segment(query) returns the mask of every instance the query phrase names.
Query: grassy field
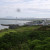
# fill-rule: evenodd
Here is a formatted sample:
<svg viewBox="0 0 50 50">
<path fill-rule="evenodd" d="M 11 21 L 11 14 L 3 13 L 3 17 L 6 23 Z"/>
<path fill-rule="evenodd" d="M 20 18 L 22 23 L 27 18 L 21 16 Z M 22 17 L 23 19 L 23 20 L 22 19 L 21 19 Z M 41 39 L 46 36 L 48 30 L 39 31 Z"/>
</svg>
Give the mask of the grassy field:
<svg viewBox="0 0 50 50">
<path fill-rule="evenodd" d="M 50 26 L 22 26 L 24 27 L 19 27 L 16 29 L 6 29 L 0 30 L 0 50 L 50 50 Z"/>
<path fill-rule="evenodd" d="M 7 33 L 12 32 L 20 32 L 24 31 L 33 30 L 40 28 L 40 26 L 29 26 L 25 27 L 20 27 L 16 29 L 6 29 L 0 30 L 0 37 L 1 37 Z"/>
</svg>

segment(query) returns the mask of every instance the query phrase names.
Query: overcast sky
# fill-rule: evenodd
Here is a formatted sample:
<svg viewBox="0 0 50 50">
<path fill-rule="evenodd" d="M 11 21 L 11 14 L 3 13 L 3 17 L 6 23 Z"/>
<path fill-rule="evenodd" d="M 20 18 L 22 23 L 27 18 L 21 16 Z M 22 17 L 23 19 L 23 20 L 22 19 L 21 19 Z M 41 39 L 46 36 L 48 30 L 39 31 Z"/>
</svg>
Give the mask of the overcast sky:
<svg viewBox="0 0 50 50">
<path fill-rule="evenodd" d="M 31 18 L 29 17 L 38 18 L 43 18 L 41 17 L 46 18 L 50 18 L 50 0 L 0 0 L 0 17 L 25 17 L 23 18 L 27 17 Z M 20 9 L 20 12 L 17 11 L 17 9 Z"/>
</svg>

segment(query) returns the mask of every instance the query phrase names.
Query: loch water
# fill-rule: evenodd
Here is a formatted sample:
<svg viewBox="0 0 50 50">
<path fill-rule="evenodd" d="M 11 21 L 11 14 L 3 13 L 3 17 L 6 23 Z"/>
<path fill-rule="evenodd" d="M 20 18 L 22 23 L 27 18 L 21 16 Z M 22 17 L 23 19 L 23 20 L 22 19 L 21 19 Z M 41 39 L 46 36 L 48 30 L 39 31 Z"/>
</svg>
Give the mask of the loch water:
<svg viewBox="0 0 50 50">
<path fill-rule="evenodd" d="M 16 24 L 23 25 L 27 22 L 29 21 L 25 21 L 13 20 L 0 20 L 0 26 L 0 30 L 6 28 L 8 28 L 8 26 L 2 26 L 1 24 Z"/>
</svg>

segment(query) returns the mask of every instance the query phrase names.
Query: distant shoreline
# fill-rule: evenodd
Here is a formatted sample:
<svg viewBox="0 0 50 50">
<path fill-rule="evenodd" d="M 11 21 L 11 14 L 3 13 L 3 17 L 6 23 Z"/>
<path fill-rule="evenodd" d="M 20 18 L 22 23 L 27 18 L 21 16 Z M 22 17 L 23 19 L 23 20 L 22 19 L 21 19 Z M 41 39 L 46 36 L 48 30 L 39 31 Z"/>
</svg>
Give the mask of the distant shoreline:
<svg viewBox="0 0 50 50">
<path fill-rule="evenodd" d="M 8 28 L 8 26 L 4 26 L 0 25 L 0 30 L 7 28 Z"/>
</svg>

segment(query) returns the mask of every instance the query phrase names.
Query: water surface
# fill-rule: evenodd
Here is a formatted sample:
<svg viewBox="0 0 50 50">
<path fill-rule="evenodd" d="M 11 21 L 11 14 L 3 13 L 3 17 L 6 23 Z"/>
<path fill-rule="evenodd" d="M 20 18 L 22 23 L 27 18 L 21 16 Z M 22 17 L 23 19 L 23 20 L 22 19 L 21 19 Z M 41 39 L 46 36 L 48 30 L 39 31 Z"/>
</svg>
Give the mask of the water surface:
<svg viewBox="0 0 50 50">
<path fill-rule="evenodd" d="M 0 20 L 0 25 L 0 29 L 8 28 L 8 26 L 2 26 L 1 24 L 14 24 L 25 25 L 23 24 L 30 21 L 24 21 L 12 20 Z"/>
</svg>

